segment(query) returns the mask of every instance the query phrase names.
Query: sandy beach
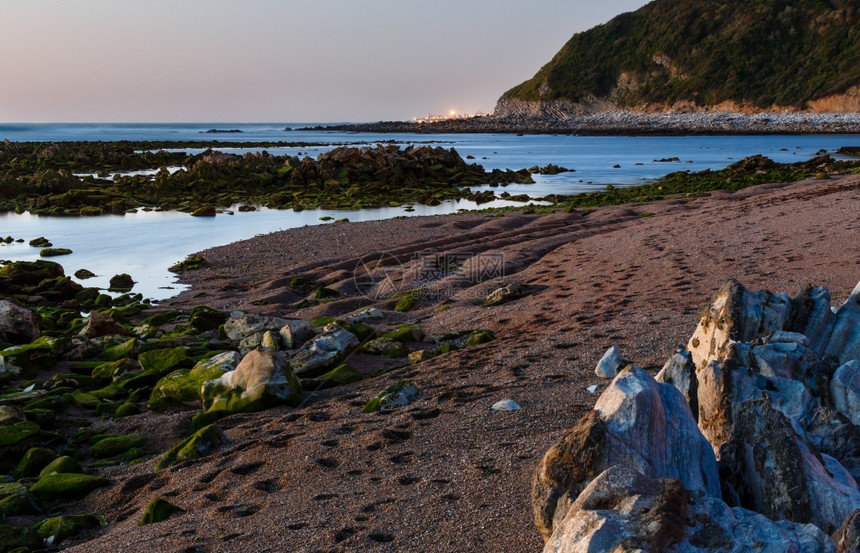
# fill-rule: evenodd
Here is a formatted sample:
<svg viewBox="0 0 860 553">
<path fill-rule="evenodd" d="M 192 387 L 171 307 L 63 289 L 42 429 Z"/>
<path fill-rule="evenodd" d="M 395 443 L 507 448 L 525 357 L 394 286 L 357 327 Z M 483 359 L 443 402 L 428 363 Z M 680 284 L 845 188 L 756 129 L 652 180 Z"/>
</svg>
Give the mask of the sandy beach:
<svg viewBox="0 0 860 553">
<path fill-rule="evenodd" d="M 218 308 L 310 320 L 323 315 L 342 317 L 372 306 L 384 310 L 386 323 L 415 322 L 430 336 L 482 327 L 494 331 L 496 341 L 447 354 L 352 384 L 307 394 L 301 406 L 233 416 L 219 421 L 232 442 L 210 456 L 154 473 L 155 460 L 100 470 L 115 485 L 91 493 L 75 511 L 109 513 L 113 523 L 92 540 L 69 549 L 76 552 L 365 551 L 429 552 L 538 551 L 544 544 L 533 523 L 529 483 L 540 458 L 597 399 L 585 388 L 608 383 L 593 374 L 596 362 L 610 345 L 617 345 L 627 359 L 653 372 L 690 336 L 702 307 L 725 280 L 734 278 L 749 288 L 797 293 L 805 283 L 828 286 L 837 306 L 860 281 L 860 174 L 831 180 L 757 186 L 733 194 L 721 192 L 654 203 L 602 208 L 593 212 L 538 215 L 480 213 L 315 226 L 280 232 L 200 252 L 209 264 L 184 276 L 193 288 L 162 304 L 164 310 L 203 304 Z M 354 269 L 369 260 L 383 261 L 375 276 L 394 270 L 404 291 L 415 285 L 429 254 L 456 259 L 469 269 L 480 259 L 502 260 L 487 280 L 465 282 L 450 275 L 437 279 L 437 287 L 405 314 L 392 311 L 397 299 L 376 299 L 356 285 Z M 191 432 L 187 411 L 97 422 L 99 431 L 150 435 L 151 446 L 166 449 Z M 361 414 L 361 407 L 382 389 L 403 378 L 413 382 L 423 393 L 412 405 L 384 414 Z M 298 276 L 325 283 L 342 295 L 326 304 L 294 307 L 303 298 L 289 284 Z M 164 522 L 142 527 L 136 524 L 144 505 L 159 496 L 186 510 Z M 534 294 L 499 306 L 480 307 L 489 292 L 512 282 L 531 286 Z M 495 412 L 490 406 L 503 399 L 515 400 L 522 410 Z M 351 359 L 364 374 L 373 371 L 359 355 Z"/>
</svg>

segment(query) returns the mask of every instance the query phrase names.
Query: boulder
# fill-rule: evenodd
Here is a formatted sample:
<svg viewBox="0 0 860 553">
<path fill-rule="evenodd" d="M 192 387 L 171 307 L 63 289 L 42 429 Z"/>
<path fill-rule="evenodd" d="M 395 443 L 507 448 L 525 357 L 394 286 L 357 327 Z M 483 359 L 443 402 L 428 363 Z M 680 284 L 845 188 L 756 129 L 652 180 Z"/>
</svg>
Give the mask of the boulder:
<svg viewBox="0 0 860 553">
<path fill-rule="evenodd" d="M 605 353 L 598 363 L 595 369 L 595 374 L 601 378 L 612 379 L 617 375 L 619 369 L 625 365 L 624 359 L 619 349 L 613 344 Z"/>
<path fill-rule="evenodd" d="M 840 528 L 832 536 L 837 548 L 838 553 L 854 553 L 860 550 L 860 509 L 851 513 L 845 520 Z"/>
<path fill-rule="evenodd" d="M 305 343 L 292 357 L 290 363 L 296 374 L 303 377 L 314 377 L 324 373 L 341 362 L 348 352 L 358 347 L 360 342 L 354 334 L 342 328 L 338 328 L 331 331 L 326 332 Z"/>
<path fill-rule="evenodd" d="M 635 469 L 651 479 L 676 478 L 689 490 L 700 490 L 712 497 L 721 497 L 720 483 L 715 456 L 711 447 L 701 434 L 681 393 L 671 385 L 659 383 L 641 368 L 630 366 L 621 372 L 599 398 L 593 411 L 585 415 L 565 437 L 548 451 L 536 470 L 532 485 L 532 503 L 539 531 L 547 538 L 552 534 L 554 522 L 562 519 L 565 512 L 594 477 L 610 467 L 620 465 Z"/>
<path fill-rule="evenodd" d="M 789 330 L 803 335 L 809 340 L 810 345 L 820 358 L 823 355 L 832 331 L 833 313 L 831 309 L 831 296 L 827 287 L 813 287 L 808 285 L 792 300 L 792 309 Z"/>
<path fill-rule="evenodd" d="M 855 359 L 844 364 L 837 369 L 830 384 L 831 395 L 834 407 L 854 424 L 860 426 L 860 360 Z"/>
<path fill-rule="evenodd" d="M 387 411 L 402 406 L 408 405 L 422 394 L 420 390 L 410 382 L 402 380 L 388 387 L 373 398 L 363 407 L 362 413 L 373 413 L 381 411 Z"/>
<path fill-rule="evenodd" d="M 214 414 L 221 413 L 226 414 L 257 411 L 278 404 L 297 405 L 300 399 L 301 390 L 300 383 L 282 355 L 275 352 L 254 350 L 245 355 L 235 369 L 216 379 L 204 382 L 202 390 L 203 405 L 207 413 Z"/>
<path fill-rule="evenodd" d="M 29 344 L 14 346 L 0 351 L 0 377 L 5 373 L 15 376 L 29 377 L 43 370 L 53 368 L 68 342 L 63 339 L 41 336 Z"/>
<path fill-rule="evenodd" d="M 266 331 L 280 332 L 283 327 L 287 325 L 289 320 L 277 317 L 268 317 L 256 315 L 241 315 L 236 317 L 232 317 L 224 323 L 224 331 L 230 341 L 236 345 L 240 353 L 244 354 L 260 346 L 262 338 Z"/>
<path fill-rule="evenodd" d="M 39 318 L 35 313 L 8 300 L 0 300 L 0 343 L 4 342 L 17 345 L 29 343 L 40 336 Z"/>
<path fill-rule="evenodd" d="M 90 314 L 86 324 L 78 334 L 81 337 L 89 339 L 103 336 L 114 335 L 131 336 L 131 333 L 120 323 L 111 317 L 103 315 L 94 309 Z"/>
<path fill-rule="evenodd" d="M 836 313 L 829 341 L 824 352 L 823 358 L 831 357 L 837 360 L 840 365 L 852 360 L 860 359 L 860 282 L 851 295 Z"/>
<path fill-rule="evenodd" d="M 284 347 L 288 349 L 294 349 L 299 347 L 320 333 L 319 329 L 311 323 L 301 320 L 287 320 L 279 331 L 279 336 Z"/>
<path fill-rule="evenodd" d="M 155 466 L 155 472 L 159 471 L 181 462 L 195 460 L 205 456 L 231 441 L 220 427 L 213 425 L 209 425 L 198 430 L 165 453 Z"/>
<path fill-rule="evenodd" d="M 234 370 L 243 358 L 238 352 L 228 351 L 200 361 L 191 369 L 181 369 L 171 372 L 156 383 L 150 396 L 148 406 L 152 410 L 161 411 L 168 408 L 199 403 L 202 399 L 202 393 L 203 387 L 206 382 L 220 378 L 226 372 Z"/>
<path fill-rule="evenodd" d="M 677 479 L 658 479 L 650 478 L 628 467 L 614 466 L 599 474 L 571 505 L 564 518 L 558 521 L 544 548 L 544 553 L 616 552 L 637 551 L 652 553 L 671 551 L 678 553 L 705 553 L 755 551 L 807 553 L 837 553 L 831 538 L 813 525 L 771 521 L 762 515 L 740 508 L 730 508 L 717 497 L 710 496 L 701 491 L 688 491 Z"/>
</svg>

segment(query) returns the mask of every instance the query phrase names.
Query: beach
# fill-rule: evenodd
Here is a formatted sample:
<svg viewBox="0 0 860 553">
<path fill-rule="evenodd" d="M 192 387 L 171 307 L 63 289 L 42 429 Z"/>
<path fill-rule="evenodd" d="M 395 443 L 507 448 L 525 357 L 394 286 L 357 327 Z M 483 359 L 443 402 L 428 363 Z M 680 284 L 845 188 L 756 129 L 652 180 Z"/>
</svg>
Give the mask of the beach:
<svg viewBox="0 0 860 553">
<path fill-rule="evenodd" d="M 208 264 L 182 275 L 192 288 L 158 307 L 164 311 L 206 304 L 217 309 L 311 320 L 323 316 L 342 318 L 374 306 L 383 310 L 385 324 L 418 323 L 429 338 L 472 329 L 492 329 L 496 340 L 456 351 L 355 383 L 307 393 L 298 407 L 279 407 L 257 413 L 233 415 L 218 422 L 231 441 L 209 456 L 153 473 L 154 460 L 99 469 L 114 485 L 92 493 L 75 508 L 76 512 L 106 513 L 113 522 L 96 537 L 70 550 L 83 552 L 132 551 L 538 551 L 542 546 L 530 503 L 530 479 L 544 452 L 593 406 L 596 397 L 585 389 L 597 384 L 599 394 L 608 382 L 594 375 L 594 366 L 609 346 L 618 345 L 625 358 L 654 374 L 695 329 L 699 313 L 723 282 L 733 278 L 752 290 L 799 292 L 806 283 L 828 287 L 838 306 L 860 280 L 860 246 L 857 242 L 860 175 L 757 186 L 733 193 L 718 192 L 649 203 L 556 214 L 478 213 L 302 227 L 199 252 Z M 444 276 L 406 312 L 393 311 L 396 299 L 361 292 L 355 281 L 355 267 L 374 259 L 406 275 L 401 292 L 410 291 L 429 255 L 459 260 L 466 269 L 477 259 L 501 260 L 486 280 L 462 281 L 456 272 Z M 186 411 L 149 412 L 126 419 L 96 421 L 93 431 L 149 435 L 150 447 L 166 449 L 192 432 Z M 410 380 L 422 393 L 412 404 L 385 413 L 361 414 L 362 406 L 382 389 L 401 380 Z M 291 285 L 297 276 L 324 283 L 341 296 L 297 308 L 300 296 Z M 159 496 L 186 510 L 159 524 L 136 526 L 142 508 Z M 527 286 L 531 294 L 500 305 L 480 305 L 493 290 L 515 283 Z M 379 369 L 365 355 L 350 360 L 363 375 Z M 510 398 L 523 408 L 512 411 L 493 411 L 491 405 Z"/>
</svg>

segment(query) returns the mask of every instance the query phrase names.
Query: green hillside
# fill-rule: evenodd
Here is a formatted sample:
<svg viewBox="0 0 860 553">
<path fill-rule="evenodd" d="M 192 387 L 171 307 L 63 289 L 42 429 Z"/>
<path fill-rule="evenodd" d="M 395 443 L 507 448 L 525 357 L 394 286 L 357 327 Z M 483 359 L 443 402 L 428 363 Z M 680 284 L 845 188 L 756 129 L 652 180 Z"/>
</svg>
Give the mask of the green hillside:
<svg viewBox="0 0 860 553">
<path fill-rule="evenodd" d="M 860 2 L 853 0 L 656 0 L 635 12 L 623 14 L 605 24 L 576 35 L 533 78 L 506 92 L 503 97 L 524 100 L 569 100 L 577 102 L 591 95 L 600 98 L 610 98 L 621 106 L 689 101 L 701 106 L 709 106 L 728 100 L 764 108 L 774 105 L 802 107 L 806 101 L 844 92 L 860 82 Z"/>
</svg>

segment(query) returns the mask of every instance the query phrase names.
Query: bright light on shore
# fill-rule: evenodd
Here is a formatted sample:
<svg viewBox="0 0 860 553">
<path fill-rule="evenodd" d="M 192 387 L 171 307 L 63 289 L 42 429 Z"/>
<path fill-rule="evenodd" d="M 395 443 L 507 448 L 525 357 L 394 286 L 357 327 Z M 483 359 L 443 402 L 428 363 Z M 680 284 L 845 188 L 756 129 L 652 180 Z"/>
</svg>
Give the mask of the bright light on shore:
<svg viewBox="0 0 860 553">
<path fill-rule="evenodd" d="M 453 110 L 453 109 L 449 111 L 449 115 L 452 117 L 455 117 L 457 114 L 456 110 Z"/>
</svg>

